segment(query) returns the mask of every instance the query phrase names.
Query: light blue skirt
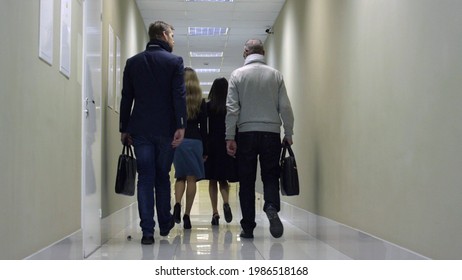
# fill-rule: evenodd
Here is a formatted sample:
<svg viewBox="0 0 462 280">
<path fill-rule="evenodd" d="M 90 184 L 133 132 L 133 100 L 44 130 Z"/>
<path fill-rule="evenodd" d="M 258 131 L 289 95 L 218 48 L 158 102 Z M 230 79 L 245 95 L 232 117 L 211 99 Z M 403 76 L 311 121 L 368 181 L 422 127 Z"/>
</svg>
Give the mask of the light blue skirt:
<svg viewBox="0 0 462 280">
<path fill-rule="evenodd" d="M 205 176 L 203 156 L 203 148 L 202 141 L 197 139 L 191 139 L 185 138 L 181 144 L 175 150 L 173 162 L 175 170 L 175 178 L 184 178 L 187 176 L 195 176 L 197 180 L 203 179 Z"/>
</svg>

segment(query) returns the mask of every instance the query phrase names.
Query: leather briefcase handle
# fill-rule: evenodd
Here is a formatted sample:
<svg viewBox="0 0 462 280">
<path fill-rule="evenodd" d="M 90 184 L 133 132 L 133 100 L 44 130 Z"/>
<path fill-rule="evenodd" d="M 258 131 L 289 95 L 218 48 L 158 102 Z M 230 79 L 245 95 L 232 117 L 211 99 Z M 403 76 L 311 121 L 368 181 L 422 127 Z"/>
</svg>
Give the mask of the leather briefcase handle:
<svg viewBox="0 0 462 280">
<path fill-rule="evenodd" d="M 289 145 L 285 143 L 283 144 L 283 148 L 281 156 L 281 160 L 285 157 L 286 153 L 286 151 L 288 151 L 290 156 L 293 157 L 295 157 L 292 148 L 291 150 L 291 145 Z"/>
<path fill-rule="evenodd" d="M 123 145 L 122 154 L 129 155 L 127 156 L 134 157 L 134 152 L 133 154 L 132 146 L 130 145 Z"/>
</svg>

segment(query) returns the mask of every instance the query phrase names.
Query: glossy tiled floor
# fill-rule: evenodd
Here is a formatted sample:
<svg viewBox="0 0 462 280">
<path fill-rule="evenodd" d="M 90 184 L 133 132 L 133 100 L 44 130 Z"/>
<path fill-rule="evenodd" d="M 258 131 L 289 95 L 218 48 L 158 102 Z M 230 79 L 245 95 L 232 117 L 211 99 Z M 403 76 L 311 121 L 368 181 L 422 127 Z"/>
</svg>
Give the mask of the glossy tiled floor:
<svg viewBox="0 0 462 280">
<path fill-rule="evenodd" d="M 269 232 L 269 223 L 265 215 L 262 211 L 262 203 L 259 199 L 256 204 L 257 210 L 257 227 L 254 232 L 255 239 L 240 239 L 239 234 L 241 229 L 239 223 L 241 217 L 239 205 L 237 198 L 237 188 L 234 184 L 231 188 L 230 203 L 234 218 L 228 225 L 224 220 L 223 214 L 220 208 L 221 217 L 219 226 L 212 226 L 210 222 L 212 212 L 206 182 L 198 184 L 198 190 L 191 215 L 192 229 L 188 230 L 183 229 L 183 224 L 176 224 L 167 237 L 161 237 L 156 230 L 154 245 L 140 245 L 141 232 L 137 221 L 121 232 L 88 257 L 91 260 L 103 259 L 114 260 L 122 259 L 127 260 L 153 259 L 168 260 L 262 260 L 270 259 L 317 260 L 333 259 L 340 260 L 350 258 L 323 242 L 306 233 L 283 219 L 284 227 L 284 235 L 277 239 L 272 237 Z M 221 199 L 218 204 L 222 204 Z"/>
</svg>

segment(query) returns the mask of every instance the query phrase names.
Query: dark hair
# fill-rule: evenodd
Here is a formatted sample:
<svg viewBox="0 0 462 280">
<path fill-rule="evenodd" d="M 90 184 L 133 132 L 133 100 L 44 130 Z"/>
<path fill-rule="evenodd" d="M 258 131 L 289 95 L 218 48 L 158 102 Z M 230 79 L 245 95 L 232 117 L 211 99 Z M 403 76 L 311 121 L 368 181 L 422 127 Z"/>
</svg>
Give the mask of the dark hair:
<svg viewBox="0 0 462 280">
<path fill-rule="evenodd" d="M 173 26 L 162 21 L 157 21 L 155 22 L 150 24 L 149 29 L 149 34 L 150 40 L 156 39 L 161 40 L 163 37 L 163 32 L 170 32 L 174 30 Z"/>
<path fill-rule="evenodd" d="M 222 113 L 226 112 L 226 103 L 228 88 L 228 81 L 223 77 L 215 79 L 212 85 L 211 89 L 209 93 L 208 98 L 210 101 L 210 107 L 212 112 L 218 113 Z"/>
</svg>

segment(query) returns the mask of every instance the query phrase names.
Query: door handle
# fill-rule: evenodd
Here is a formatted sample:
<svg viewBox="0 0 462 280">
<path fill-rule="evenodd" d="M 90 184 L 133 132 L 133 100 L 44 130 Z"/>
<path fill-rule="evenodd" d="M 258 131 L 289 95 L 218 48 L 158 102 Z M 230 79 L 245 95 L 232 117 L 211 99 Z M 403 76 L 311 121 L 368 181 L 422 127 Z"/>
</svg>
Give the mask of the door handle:
<svg viewBox="0 0 462 280">
<path fill-rule="evenodd" d="M 87 96 L 84 101 L 84 106 L 85 106 L 84 110 L 85 118 L 88 118 L 90 113 L 89 109 L 88 108 L 89 99 Z"/>
</svg>

